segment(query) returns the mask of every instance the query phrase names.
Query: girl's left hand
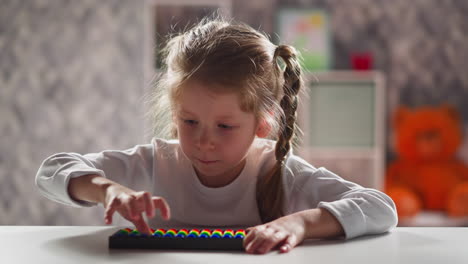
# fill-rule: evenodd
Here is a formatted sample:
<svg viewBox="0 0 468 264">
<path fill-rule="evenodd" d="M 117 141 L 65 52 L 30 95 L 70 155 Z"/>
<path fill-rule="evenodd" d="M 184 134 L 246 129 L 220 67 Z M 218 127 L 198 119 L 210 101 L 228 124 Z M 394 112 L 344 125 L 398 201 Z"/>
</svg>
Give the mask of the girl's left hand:
<svg viewBox="0 0 468 264">
<path fill-rule="evenodd" d="M 247 233 L 243 243 L 245 249 L 247 253 L 252 253 L 263 254 L 268 252 L 274 248 L 278 248 L 282 254 L 283 253 L 287 252 L 303 241 L 305 237 L 306 227 L 305 222 L 301 214 L 295 214 L 287 215 L 268 223 L 250 228 L 247 229 Z"/>
</svg>

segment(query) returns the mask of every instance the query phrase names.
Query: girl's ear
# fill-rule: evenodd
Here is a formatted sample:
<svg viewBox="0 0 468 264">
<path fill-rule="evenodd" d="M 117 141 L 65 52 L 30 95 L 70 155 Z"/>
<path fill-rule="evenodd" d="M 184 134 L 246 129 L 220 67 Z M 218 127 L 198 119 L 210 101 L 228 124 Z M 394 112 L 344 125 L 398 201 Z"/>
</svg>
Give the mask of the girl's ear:
<svg viewBox="0 0 468 264">
<path fill-rule="evenodd" d="M 268 136 L 271 130 L 271 125 L 264 119 L 262 119 L 257 127 L 256 132 L 256 136 L 261 137 L 259 138 L 264 138 Z"/>
</svg>

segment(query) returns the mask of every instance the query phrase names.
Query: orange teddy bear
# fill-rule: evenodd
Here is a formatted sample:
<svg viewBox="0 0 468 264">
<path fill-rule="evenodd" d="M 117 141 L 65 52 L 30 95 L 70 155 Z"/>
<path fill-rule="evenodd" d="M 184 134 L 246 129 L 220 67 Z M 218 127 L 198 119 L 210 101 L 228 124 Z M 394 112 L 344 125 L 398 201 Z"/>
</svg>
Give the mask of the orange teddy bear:
<svg viewBox="0 0 468 264">
<path fill-rule="evenodd" d="M 414 110 L 410 110 L 404 107 L 400 107 L 395 114 L 393 122 L 395 133 L 395 148 L 399 158 L 391 163 L 387 169 L 386 182 L 386 192 L 395 202 L 399 217 L 404 218 L 414 216 L 422 210 L 444 210 L 450 217 L 468 216 L 468 167 L 456 157 L 456 152 L 462 141 L 462 134 L 461 123 L 457 110 L 447 105 L 439 107 L 424 107 Z"/>
</svg>

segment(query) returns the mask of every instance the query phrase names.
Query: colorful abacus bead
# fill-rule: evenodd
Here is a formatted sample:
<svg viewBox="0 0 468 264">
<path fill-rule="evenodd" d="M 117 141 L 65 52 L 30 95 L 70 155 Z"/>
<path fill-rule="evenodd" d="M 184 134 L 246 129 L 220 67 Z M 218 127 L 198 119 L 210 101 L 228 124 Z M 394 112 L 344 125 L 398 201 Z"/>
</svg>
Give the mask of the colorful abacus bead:
<svg viewBox="0 0 468 264">
<path fill-rule="evenodd" d="M 232 229 L 223 230 L 219 229 L 212 230 L 208 229 L 204 229 L 200 231 L 199 229 L 189 229 L 191 230 L 183 229 L 178 230 L 176 229 L 167 229 L 169 230 L 161 229 L 150 229 L 151 235 L 155 237 L 182 238 L 190 237 L 195 238 L 234 238 L 243 239 L 246 235 L 245 230 L 241 229 L 233 231 Z M 120 230 L 116 234 L 116 236 L 129 236 L 133 237 L 148 236 L 140 232 L 136 229 L 125 228 Z"/>
<path fill-rule="evenodd" d="M 218 229 L 216 229 L 212 232 L 211 237 L 214 238 L 221 238 L 222 236 L 222 230 Z"/>
<path fill-rule="evenodd" d="M 211 235 L 211 230 L 207 229 L 203 229 L 200 233 L 199 237 L 204 238 L 209 238 Z"/>
<path fill-rule="evenodd" d="M 128 230 L 124 229 L 122 229 L 118 231 L 116 235 L 119 236 L 125 236 L 129 234 Z"/>
<path fill-rule="evenodd" d="M 188 232 L 187 229 L 182 229 L 178 231 L 176 235 L 176 237 L 181 237 L 183 238 L 188 236 Z"/>
<path fill-rule="evenodd" d="M 233 230 L 229 229 L 227 230 L 225 230 L 222 237 L 225 238 L 232 238 L 234 237 L 234 233 Z"/>
<path fill-rule="evenodd" d="M 199 237 L 200 233 L 197 229 L 192 229 L 189 233 L 187 237 Z"/>
<path fill-rule="evenodd" d="M 245 236 L 246 235 L 244 230 L 240 229 L 241 230 L 237 230 L 235 233 L 234 238 L 244 238 Z"/>
<path fill-rule="evenodd" d="M 170 230 L 167 230 L 164 236 L 165 237 L 175 237 L 177 233 L 177 230 L 173 229 L 168 229 Z"/>
<path fill-rule="evenodd" d="M 165 230 L 163 229 L 157 229 L 153 234 L 153 236 L 158 237 L 163 237 L 165 234 Z"/>
<path fill-rule="evenodd" d="M 139 236 L 142 234 L 136 229 L 132 230 L 129 234 L 131 236 Z"/>
</svg>

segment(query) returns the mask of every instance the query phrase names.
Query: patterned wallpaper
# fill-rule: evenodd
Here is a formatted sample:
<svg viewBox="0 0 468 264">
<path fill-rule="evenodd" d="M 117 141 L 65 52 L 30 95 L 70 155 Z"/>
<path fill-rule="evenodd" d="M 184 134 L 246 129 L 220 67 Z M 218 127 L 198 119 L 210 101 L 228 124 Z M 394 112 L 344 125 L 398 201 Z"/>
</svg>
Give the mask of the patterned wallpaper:
<svg viewBox="0 0 468 264">
<path fill-rule="evenodd" d="M 0 225 L 77 225 L 102 224 L 102 208 L 84 209 L 69 208 L 52 202 L 38 195 L 34 185 L 34 176 L 42 160 L 51 154 L 62 151 L 85 153 L 109 149 L 127 148 L 146 141 L 142 105 L 145 86 L 144 75 L 144 11 L 147 0 L 80 0 L 0 0 Z M 468 106 L 462 103 L 468 101 L 468 50 L 465 45 L 468 41 L 468 1 L 460 0 L 396 0 L 392 1 L 376 0 L 296 0 L 260 0 L 256 1 L 236 0 L 233 4 L 233 17 L 273 34 L 275 14 L 279 7 L 322 8 L 330 11 L 333 33 L 334 68 L 348 69 L 350 53 L 369 49 L 374 55 L 375 67 L 387 75 L 387 101 L 389 114 L 399 102 L 410 105 L 437 104 L 447 101 L 458 106 L 466 123 L 468 119 Z M 468 157 L 468 144 L 464 153 Z"/>
</svg>

